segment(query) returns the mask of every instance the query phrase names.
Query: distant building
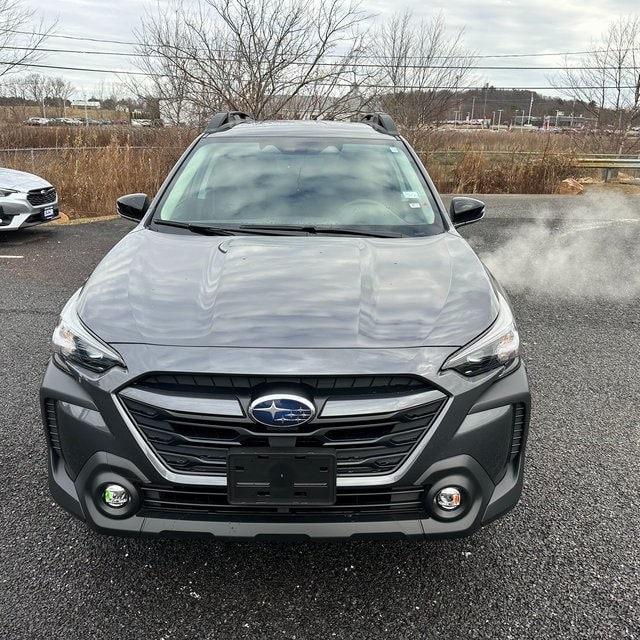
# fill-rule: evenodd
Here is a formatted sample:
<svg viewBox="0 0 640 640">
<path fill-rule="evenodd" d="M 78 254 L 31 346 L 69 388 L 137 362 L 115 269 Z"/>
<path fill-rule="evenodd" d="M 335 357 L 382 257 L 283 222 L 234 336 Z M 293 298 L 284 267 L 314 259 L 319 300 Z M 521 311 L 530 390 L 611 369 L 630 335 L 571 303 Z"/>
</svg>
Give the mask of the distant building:
<svg viewBox="0 0 640 640">
<path fill-rule="evenodd" d="M 582 115 L 566 114 L 561 111 L 557 111 L 555 115 L 548 115 L 544 117 L 543 129 L 553 129 L 557 128 L 566 129 L 578 129 L 583 130 L 596 128 L 597 124 L 597 120 L 594 118 L 586 118 Z"/>
<path fill-rule="evenodd" d="M 101 102 L 96 100 L 71 100 L 71 108 L 88 109 L 92 109 L 97 110 L 101 109 Z"/>
</svg>

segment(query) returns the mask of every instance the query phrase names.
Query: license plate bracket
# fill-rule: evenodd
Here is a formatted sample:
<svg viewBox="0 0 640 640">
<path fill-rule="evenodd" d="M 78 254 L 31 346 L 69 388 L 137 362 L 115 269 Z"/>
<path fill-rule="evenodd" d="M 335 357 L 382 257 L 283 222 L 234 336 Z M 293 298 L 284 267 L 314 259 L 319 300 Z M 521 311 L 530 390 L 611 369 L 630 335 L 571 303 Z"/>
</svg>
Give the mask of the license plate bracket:
<svg viewBox="0 0 640 640">
<path fill-rule="evenodd" d="M 229 452 L 227 465 L 228 491 L 229 504 L 246 505 L 296 506 L 313 505 L 331 505 L 335 503 L 336 495 L 336 456 L 335 451 L 259 449 Z"/>
</svg>

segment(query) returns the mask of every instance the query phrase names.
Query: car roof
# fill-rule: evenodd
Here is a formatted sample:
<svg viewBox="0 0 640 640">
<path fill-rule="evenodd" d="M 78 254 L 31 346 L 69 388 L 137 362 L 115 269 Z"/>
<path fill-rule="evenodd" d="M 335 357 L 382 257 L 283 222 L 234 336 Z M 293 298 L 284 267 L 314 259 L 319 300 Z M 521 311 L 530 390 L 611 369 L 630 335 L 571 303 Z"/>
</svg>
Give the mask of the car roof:
<svg viewBox="0 0 640 640">
<path fill-rule="evenodd" d="M 205 134 L 206 138 L 210 136 L 221 137 L 237 137 L 252 136 L 267 137 L 271 136 L 278 137 L 336 137 L 374 139 L 386 139 L 396 137 L 380 131 L 367 124 L 340 121 L 320 120 L 273 120 L 271 121 L 251 121 L 241 122 L 229 128 Z"/>
</svg>

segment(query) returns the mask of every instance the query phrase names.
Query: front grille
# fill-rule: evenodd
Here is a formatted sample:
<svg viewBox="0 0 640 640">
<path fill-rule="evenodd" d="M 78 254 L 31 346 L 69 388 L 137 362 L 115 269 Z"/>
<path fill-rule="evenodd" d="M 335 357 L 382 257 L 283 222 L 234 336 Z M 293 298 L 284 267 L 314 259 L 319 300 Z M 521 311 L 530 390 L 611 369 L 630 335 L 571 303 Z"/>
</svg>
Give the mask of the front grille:
<svg viewBox="0 0 640 640">
<path fill-rule="evenodd" d="M 27 195 L 27 199 L 30 204 L 34 206 L 39 206 L 56 202 L 56 189 L 52 187 L 47 189 L 41 189 L 29 191 Z"/>
<path fill-rule="evenodd" d="M 510 461 L 513 461 L 519 454 L 522 448 L 522 443 L 526 414 L 525 404 L 519 403 L 513 406 L 514 415 L 513 422 L 513 430 L 510 457 Z"/>
<path fill-rule="evenodd" d="M 228 503 L 226 487 L 217 487 L 202 489 L 191 488 L 187 489 L 168 488 L 160 486 L 142 486 L 141 490 L 142 496 L 142 511 L 140 515 L 151 517 L 171 514 L 175 517 L 205 517 L 251 515 L 260 516 L 268 515 L 284 518 L 290 515 L 304 514 L 310 516 L 344 516 L 351 517 L 376 515 L 394 517 L 427 517 L 424 504 L 424 488 L 418 487 L 392 488 L 338 488 L 335 505 L 326 506 L 296 506 L 286 507 L 243 505 L 233 505 Z"/>
<path fill-rule="evenodd" d="M 243 448 L 282 447 L 329 448 L 336 451 L 338 476 L 387 474 L 398 468 L 431 426 L 446 400 L 444 394 L 436 394 L 436 400 L 394 412 L 334 417 L 319 417 L 295 429 L 278 430 L 255 423 L 247 415 L 246 408 L 252 399 L 269 390 L 269 385 L 296 384 L 314 398 L 317 407 L 322 407 L 327 400 L 365 400 L 379 397 L 384 381 L 398 382 L 385 390 L 387 398 L 409 397 L 433 389 L 423 380 L 410 377 L 326 378 L 245 378 L 238 380 L 228 376 L 162 376 L 144 379 L 133 386 L 138 389 L 156 389 L 158 402 L 151 404 L 119 395 L 134 423 L 165 465 L 179 473 L 217 475 L 225 476 L 228 451 Z M 244 411 L 238 416 L 222 416 L 171 410 L 158 406 L 171 390 L 171 398 L 176 398 L 176 386 L 192 396 L 198 386 L 202 397 L 206 388 L 208 397 L 237 399 Z M 221 385 L 215 387 L 197 383 L 199 379 L 220 381 Z M 175 384 L 184 378 L 186 385 Z"/>
<path fill-rule="evenodd" d="M 52 450 L 61 456 L 62 452 L 56 412 L 56 404 L 53 399 L 47 398 L 44 403 L 44 421 L 48 439 Z"/>
<path fill-rule="evenodd" d="M 431 390 L 433 386 L 423 379 L 413 376 L 388 375 L 362 376 L 255 376 L 192 374 L 158 374 L 148 376 L 136 382 L 134 386 L 143 389 L 181 393 L 206 392 L 218 394 L 233 393 L 251 393 L 262 387 L 273 385 L 291 385 L 311 391 L 314 395 L 324 392 L 332 395 L 345 394 L 373 395 L 394 393 L 405 394 Z"/>
</svg>

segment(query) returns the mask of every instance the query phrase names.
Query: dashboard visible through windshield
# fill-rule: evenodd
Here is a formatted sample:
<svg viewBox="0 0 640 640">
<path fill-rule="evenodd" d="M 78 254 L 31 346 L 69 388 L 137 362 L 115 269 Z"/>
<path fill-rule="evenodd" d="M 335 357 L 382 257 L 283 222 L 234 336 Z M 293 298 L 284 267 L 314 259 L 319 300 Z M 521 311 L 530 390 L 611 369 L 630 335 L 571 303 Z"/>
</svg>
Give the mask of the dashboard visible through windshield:
<svg viewBox="0 0 640 640">
<path fill-rule="evenodd" d="M 373 229 L 381 235 L 430 235 L 443 232 L 442 222 L 432 195 L 400 141 L 375 142 L 369 140 L 261 137 L 228 139 L 204 138 L 195 148 L 172 181 L 156 209 L 154 220 L 175 223 L 170 226 L 263 227 L 287 225 L 307 228 L 340 228 Z"/>
</svg>

